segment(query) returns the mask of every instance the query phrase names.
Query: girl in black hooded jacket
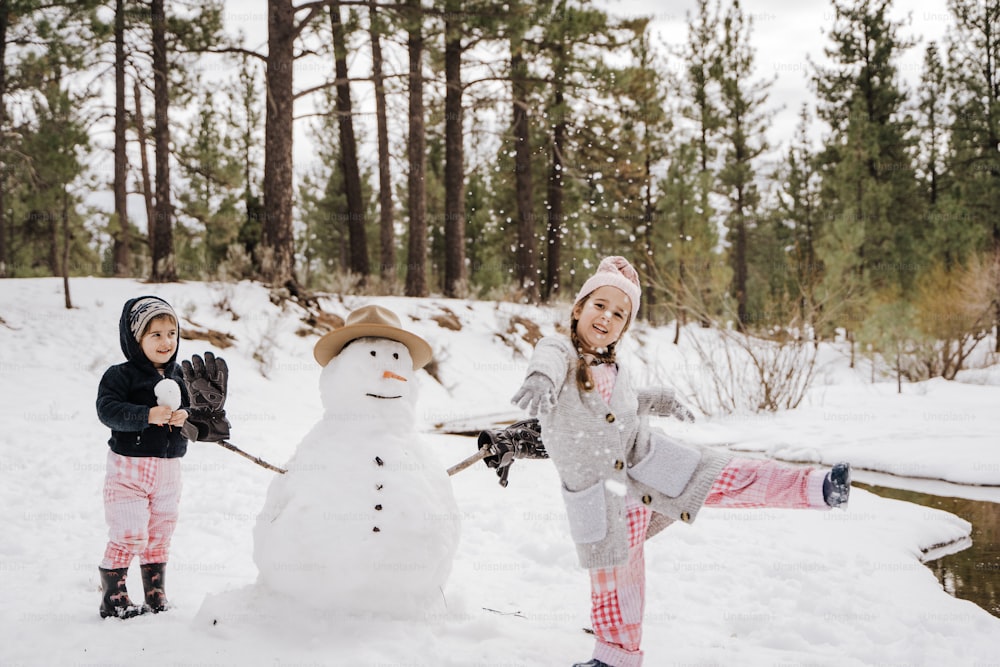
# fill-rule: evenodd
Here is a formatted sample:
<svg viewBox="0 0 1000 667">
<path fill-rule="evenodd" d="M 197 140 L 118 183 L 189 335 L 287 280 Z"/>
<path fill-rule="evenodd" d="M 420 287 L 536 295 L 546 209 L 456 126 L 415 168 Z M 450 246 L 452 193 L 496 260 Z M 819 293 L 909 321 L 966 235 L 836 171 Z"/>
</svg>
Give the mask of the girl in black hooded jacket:
<svg viewBox="0 0 1000 667">
<path fill-rule="evenodd" d="M 124 305 L 119 324 L 120 343 L 126 362 L 109 367 L 100 381 L 97 400 L 97 413 L 102 423 L 111 429 L 104 492 L 105 513 L 109 529 L 109 540 L 99 569 L 103 591 L 100 616 L 126 618 L 150 611 L 157 612 L 167 609 L 164 587 L 164 574 L 171 536 L 176 525 L 181 487 L 180 459 L 186 452 L 188 441 L 182 431 L 188 416 L 189 399 L 181 370 L 176 362 L 179 338 L 179 324 L 175 313 L 167 302 L 155 296 L 144 296 L 128 300 Z M 133 605 L 126 592 L 126 577 L 129 565 L 135 556 L 139 556 L 145 599 L 145 605 Z M 176 382 L 171 393 L 156 387 L 164 379 Z M 157 394 L 173 393 L 174 400 L 158 400 Z"/>
</svg>

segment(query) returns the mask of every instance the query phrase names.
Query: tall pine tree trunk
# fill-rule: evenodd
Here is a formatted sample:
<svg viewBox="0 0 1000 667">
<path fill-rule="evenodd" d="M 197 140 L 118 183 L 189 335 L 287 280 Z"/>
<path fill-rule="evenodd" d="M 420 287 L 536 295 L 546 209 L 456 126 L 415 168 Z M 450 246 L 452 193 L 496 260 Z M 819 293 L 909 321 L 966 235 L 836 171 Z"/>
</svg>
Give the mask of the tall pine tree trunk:
<svg viewBox="0 0 1000 667">
<path fill-rule="evenodd" d="M 384 84 L 383 63 L 377 11 L 373 4 L 369 9 L 373 76 L 375 95 L 378 153 L 380 223 L 379 224 L 380 252 L 380 275 L 383 281 L 389 282 L 395 278 L 395 262 L 394 223 L 391 176 L 385 89 Z"/>
<path fill-rule="evenodd" d="M 64 305 L 66 309 L 73 309 L 70 291 L 69 274 L 69 263 L 70 249 L 72 237 L 69 224 L 69 212 L 70 206 L 68 189 L 68 185 L 64 183 L 62 186 L 61 214 L 62 230 L 62 241 L 60 267 L 61 275 L 63 279 L 64 297 Z"/>
<path fill-rule="evenodd" d="M 147 149 L 148 137 L 145 126 L 141 103 L 140 84 L 136 80 L 133 87 L 135 108 L 134 113 L 134 123 L 137 136 L 140 159 L 140 166 L 142 185 L 142 191 L 147 219 L 147 229 L 152 233 L 155 211 L 152 186 Z"/>
<path fill-rule="evenodd" d="M 462 45 L 461 41 L 462 23 L 459 17 L 462 9 L 462 0 L 449 0 L 446 6 L 444 63 L 446 83 L 445 100 L 445 269 L 444 292 L 447 297 L 458 297 L 464 291 L 465 279 L 465 241 L 463 119 L 463 94 L 461 76 Z"/>
<path fill-rule="evenodd" d="M 366 282 L 370 272 L 367 245 L 365 214 L 353 121 L 353 113 L 348 76 L 347 50 L 343 24 L 341 20 L 340 3 L 336 0 L 330 4 L 330 11 L 335 59 L 336 89 L 336 107 L 338 118 L 340 145 L 340 157 L 347 203 L 348 226 L 350 250 L 349 266 L 352 273 L 360 277 L 362 285 Z"/>
<path fill-rule="evenodd" d="M 654 280 L 656 276 L 655 265 L 652 260 L 655 256 L 653 226 L 654 228 L 655 204 L 653 197 L 652 149 L 649 145 L 647 130 L 646 140 L 644 164 L 645 195 L 643 204 L 644 248 L 644 256 L 641 261 L 647 285 L 643 291 L 647 296 L 642 306 L 646 320 L 657 324 L 658 316 L 654 315 L 656 311 L 657 297 Z"/>
<path fill-rule="evenodd" d="M 118 228 L 114 236 L 112 255 L 113 259 L 113 273 L 117 276 L 126 276 L 130 274 L 130 231 L 127 213 L 127 160 L 126 147 L 125 68 L 124 33 L 125 28 L 124 13 L 124 0 L 116 0 L 114 24 L 115 56 L 115 110 L 114 133 L 114 168 L 113 187 L 114 207 Z"/>
<path fill-rule="evenodd" d="M 292 214 L 293 202 L 292 156 L 293 140 L 293 106 L 294 100 L 292 71 L 294 62 L 293 44 L 297 33 L 294 22 L 294 9 L 291 0 L 268 0 L 268 53 L 266 61 L 266 73 L 267 105 L 265 122 L 264 194 L 264 209 L 261 244 L 263 279 L 274 285 L 294 284 L 294 243 Z"/>
<path fill-rule="evenodd" d="M 733 279 L 733 286 L 737 302 L 737 311 L 738 331 L 746 332 L 749 321 L 747 285 L 748 281 L 747 232 L 743 211 L 739 210 L 736 215 L 733 232 L 735 239 L 732 258 L 734 274 Z"/>
<path fill-rule="evenodd" d="M 543 286 L 543 298 L 547 301 L 557 296 L 561 287 L 562 228 L 564 211 L 563 168 L 562 158 L 566 141 L 567 127 L 565 118 L 563 80 L 561 76 L 556 76 L 554 82 L 556 88 L 553 99 L 553 111 L 549 113 L 553 117 L 552 152 L 552 161 L 547 185 L 546 258 L 546 280 Z"/>
<path fill-rule="evenodd" d="M 177 279 L 173 248 L 172 211 L 169 172 L 170 135 L 168 115 L 169 103 L 166 22 L 164 0 L 151 0 L 152 35 L 152 60 L 154 80 L 154 112 L 155 176 L 156 198 L 154 220 L 149 233 L 152 246 L 152 273 L 151 278 L 153 282 L 171 282 Z"/>
<path fill-rule="evenodd" d="M 427 296 L 427 286 L 425 262 L 427 254 L 427 237 L 425 165 L 426 140 L 424 114 L 422 66 L 422 57 L 424 46 L 421 23 L 420 0 L 406 0 L 409 66 L 409 131 L 407 145 L 407 153 L 409 169 L 408 180 L 409 237 L 405 294 L 416 297 Z"/>
<path fill-rule="evenodd" d="M 6 71 L 6 41 L 10 10 L 8 0 L 3 0 L 0 4 L 0 137 L 6 132 L 6 88 L 7 84 Z M 7 259 L 7 228 L 5 212 L 6 208 L 6 179 L 0 176 L 0 279 L 8 276 Z M 4 151 L 0 148 L 0 174 L 5 173 L 6 159 Z"/>
<path fill-rule="evenodd" d="M 516 202 L 517 210 L 517 245 L 515 275 L 522 293 L 528 302 L 538 302 L 539 295 L 531 167 L 530 130 L 527 95 L 528 85 L 527 78 L 528 70 L 523 51 L 523 35 L 518 31 L 512 31 L 510 39 L 512 97 L 513 105 L 512 132 L 514 141 Z"/>
</svg>

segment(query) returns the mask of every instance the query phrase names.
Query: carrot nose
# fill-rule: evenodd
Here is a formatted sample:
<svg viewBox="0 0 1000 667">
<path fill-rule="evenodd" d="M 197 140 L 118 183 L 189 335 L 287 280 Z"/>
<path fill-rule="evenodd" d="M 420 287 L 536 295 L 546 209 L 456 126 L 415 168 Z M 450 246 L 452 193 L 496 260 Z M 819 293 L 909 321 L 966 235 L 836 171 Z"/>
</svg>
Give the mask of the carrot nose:
<svg viewBox="0 0 1000 667">
<path fill-rule="evenodd" d="M 406 378 L 391 371 L 387 370 L 383 372 L 382 378 L 387 379 L 393 379 L 405 382 L 408 380 Z"/>
</svg>

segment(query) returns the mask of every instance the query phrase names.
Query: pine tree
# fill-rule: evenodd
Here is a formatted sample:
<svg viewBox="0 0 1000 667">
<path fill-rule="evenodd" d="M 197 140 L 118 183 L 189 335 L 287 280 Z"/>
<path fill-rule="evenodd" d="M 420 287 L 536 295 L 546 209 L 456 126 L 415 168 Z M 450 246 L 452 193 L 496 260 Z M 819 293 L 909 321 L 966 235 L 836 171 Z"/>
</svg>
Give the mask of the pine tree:
<svg viewBox="0 0 1000 667">
<path fill-rule="evenodd" d="M 517 1 L 510 5 L 510 23 L 508 27 L 510 62 L 510 79 L 512 96 L 511 139 L 513 146 L 516 217 L 515 275 L 519 289 L 528 302 L 537 302 L 540 296 L 538 273 L 538 254 L 537 250 L 535 204 L 532 171 L 531 120 L 529 97 L 530 88 L 529 58 L 526 52 L 527 48 L 526 34 L 528 29 L 530 4 Z"/>
<path fill-rule="evenodd" d="M 737 327 L 744 332 L 750 320 L 748 308 L 749 240 L 756 224 L 760 199 L 756 183 L 755 163 L 767 147 L 764 132 L 771 116 L 763 110 L 770 82 L 750 80 L 754 73 L 754 55 L 750 43 L 751 22 L 739 5 L 737 0 L 726 11 L 722 24 L 722 32 L 716 77 L 719 83 L 722 108 L 725 112 L 720 123 L 723 140 L 722 165 L 718 176 L 721 193 L 729 200 L 726 221 L 730 245 L 730 262 L 733 272 L 732 296 L 737 300 Z"/>
<path fill-rule="evenodd" d="M 177 154 L 182 179 L 177 196 L 179 217 L 194 221 L 195 227 L 186 234 L 197 242 L 183 245 L 178 251 L 187 255 L 181 263 L 182 273 L 202 277 L 215 275 L 227 256 L 231 247 L 237 242 L 242 220 L 238 210 L 242 168 L 230 128 L 218 110 L 221 106 L 213 92 L 205 90 L 194 127 L 187 132 L 188 140 L 179 147 Z"/>
<path fill-rule="evenodd" d="M 720 267 L 715 250 L 719 242 L 712 196 L 717 189 L 715 163 L 719 151 L 718 134 L 722 125 L 722 112 L 717 77 L 719 50 L 718 39 L 720 20 L 718 7 L 712 8 L 707 0 L 698 0 L 696 12 L 687 15 L 688 37 L 679 55 L 684 65 L 679 93 L 681 122 L 674 133 L 671 165 L 672 173 L 676 174 L 658 207 L 662 211 L 670 211 L 674 205 L 671 198 L 682 194 L 679 213 L 671 216 L 670 254 L 678 266 L 672 288 L 678 319 L 676 342 L 689 314 L 694 314 L 705 326 L 720 310 L 723 284 L 728 281 L 729 270 Z M 691 145 L 693 150 L 678 151 L 679 146 Z M 690 170 L 681 174 L 677 169 Z"/>
<path fill-rule="evenodd" d="M 889 0 L 866 0 L 858 4 L 834 1 L 836 17 L 830 36 L 833 43 L 825 52 L 835 63 L 829 69 L 818 68 L 814 80 L 819 98 L 818 114 L 832 128 L 823 153 L 824 208 L 830 213 L 827 230 L 835 236 L 824 248 L 829 252 L 854 252 L 857 258 L 833 258 L 821 254 L 821 258 L 828 266 L 851 267 L 858 275 L 826 275 L 830 289 L 840 290 L 850 286 L 871 290 L 907 291 L 913 287 L 919 260 L 915 250 L 923 233 L 923 213 L 911 160 L 910 120 L 903 111 L 905 96 L 901 89 L 895 59 L 910 44 L 898 36 L 899 24 L 889 19 Z M 856 293 L 857 298 L 864 299 L 863 293 Z"/>
<path fill-rule="evenodd" d="M 407 0 L 405 16 L 409 67 L 408 80 L 408 101 L 409 117 L 406 154 L 408 166 L 407 187 L 407 209 L 409 215 L 407 265 L 405 295 L 415 297 L 426 296 L 428 291 L 426 274 L 427 242 L 426 156 L 426 139 L 423 62 L 425 46 L 423 22 L 424 17 L 419 0 Z"/>
<path fill-rule="evenodd" d="M 72 93 L 70 78 L 86 68 L 90 62 L 88 55 L 95 45 L 85 30 L 75 34 L 73 29 L 79 29 L 78 17 L 67 11 L 58 15 L 50 26 L 51 32 L 42 29 L 38 36 L 45 40 L 48 49 L 40 56 L 29 55 L 22 64 L 20 75 L 33 88 L 31 121 L 22 131 L 24 153 L 30 162 L 30 186 L 21 191 L 23 209 L 29 211 L 28 224 L 42 226 L 45 234 L 41 236 L 48 272 L 63 278 L 65 307 L 72 308 L 69 279 L 76 265 L 91 265 L 93 254 L 87 243 L 89 239 L 78 211 L 82 198 L 78 192 L 85 170 L 84 160 L 91 149 L 87 126 L 92 120 L 86 116 L 88 93 Z M 31 231 L 23 230 L 27 239 L 32 237 Z M 35 261 L 43 259 L 40 252 Z"/>
<path fill-rule="evenodd" d="M 264 93 L 258 88 L 256 75 L 248 54 L 241 54 L 238 78 L 227 92 L 230 102 L 227 115 L 230 126 L 237 129 L 237 141 L 242 170 L 242 176 L 244 216 L 237 237 L 239 249 L 234 248 L 230 253 L 244 256 L 246 265 L 238 276 L 244 278 L 260 275 L 259 249 L 264 211 L 260 195 L 260 152 L 262 148 L 258 139 L 263 115 L 261 98 Z"/>
<path fill-rule="evenodd" d="M 660 278 L 657 273 L 657 264 L 655 260 L 659 246 L 657 238 L 660 222 L 656 205 L 663 187 L 656 176 L 668 155 L 667 138 L 673 129 L 673 119 L 668 113 L 667 84 L 676 85 L 672 78 L 664 74 L 662 65 L 655 54 L 651 41 L 650 25 L 644 21 L 637 28 L 637 37 L 633 50 L 635 66 L 627 70 L 623 84 L 629 84 L 629 74 L 634 77 L 632 82 L 635 87 L 634 97 L 636 101 L 635 118 L 638 153 L 637 160 L 641 165 L 641 216 L 642 224 L 637 230 L 643 239 L 640 263 L 646 281 L 645 318 L 654 323 L 659 323 L 658 308 L 658 292 L 654 287 Z"/>
<path fill-rule="evenodd" d="M 114 59 L 115 81 L 114 159 L 113 195 L 114 199 L 113 247 L 112 252 L 113 263 L 112 270 L 115 276 L 130 275 L 131 256 L 130 249 L 131 242 L 130 225 L 127 210 L 127 142 L 126 134 L 127 120 L 126 93 L 126 54 L 125 43 L 126 21 L 124 0 L 115 0 L 114 29 L 115 48 Z"/>
<path fill-rule="evenodd" d="M 987 261 L 1000 268 L 1000 26 L 1000 0 L 949 0 L 949 8 L 955 19 L 953 34 L 949 35 L 950 85 L 953 92 L 952 103 L 952 140 L 954 152 L 951 168 L 955 181 L 954 193 L 956 201 L 953 214 L 974 231 L 972 242 L 976 251 L 990 255 Z M 994 299 L 993 327 L 996 343 L 996 351 L 1000 353 L 1000 282 L 993 285 Z M 1000 280 L 1000 270 L 993 273 Z"/>
<path fill-rule="evenodd" d="M 347 51 L 347 31 L 342 21 L 340 2 L 334 0 L 329 7 L 333 39 L 336 81 L 336 108 L 341 149 L 340 157 L 345 189 L 347 223 L 350 237 L 350 270 L 364 284 L 369 276 L 370 268 L 367 245 L 367 220 L 363 197 L 357 146 L 353 118 L 350 82 L 348 78 Z"/>
<path fill-rule="evenodd" d="M 369 35 L 372 52 L 372 75 L 375 99 L 377 134 L 379 186 L 379 243 L 380 275 L 384 284 L 390 284 L 396 277 L 396 266 L 394 220 L 386 96 L 384 68 L 384 59 L 382 54 L 381 37 L 384 28 L 381 14 L 377 11 L 377 5 L 373 3 L 369 8 Z"/>
<path fill-rule="evenodd" d="M 773 256 L 775 273 L 787 277 L 779 292 L 785 295 L 794 303 L 795 314 L 800 323 L 815 330 L 821 306 L 818 302 L 816 291 L 821 275 L 821 268 L 818 256 L 818 241 L 823 232 L 823 218 L 820 202 L 820 177 L 816 165 L 816 157 L 811 147 L 808 132 L 810 117 L 807 107 L 803 104 L 795 136 L 776 174 L 777 202 L 774 218 L 774 236 L 781 248 L 781 254 Z"/>
</svg>

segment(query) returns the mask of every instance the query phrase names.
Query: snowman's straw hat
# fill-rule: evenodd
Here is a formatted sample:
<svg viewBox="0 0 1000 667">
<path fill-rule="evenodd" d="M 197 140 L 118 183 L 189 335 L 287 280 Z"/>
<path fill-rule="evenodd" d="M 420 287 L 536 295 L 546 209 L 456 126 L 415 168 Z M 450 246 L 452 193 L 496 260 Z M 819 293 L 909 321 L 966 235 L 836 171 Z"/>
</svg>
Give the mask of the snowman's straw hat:
<svg viewBox="0 0 1000 667">
<path fill-rule="evenodd" d="M 318 340 L 314 348 L 314 357 L 321 366 L 326 366 L 333 357 L 337 356 L 348 343 L 359 338 L 368 337 L 386 338 L 404 344 L 409 350 L 413 363 L 414 370 L 424 367 L 432 358 L 432 350 L 429 344 L 417 335 L 402 329 L 398 316 L 389 309 L 376 305 L 368 305 L 354 310 L 348 315 L 344 326 L 326 334 Z"/>
</svg>

